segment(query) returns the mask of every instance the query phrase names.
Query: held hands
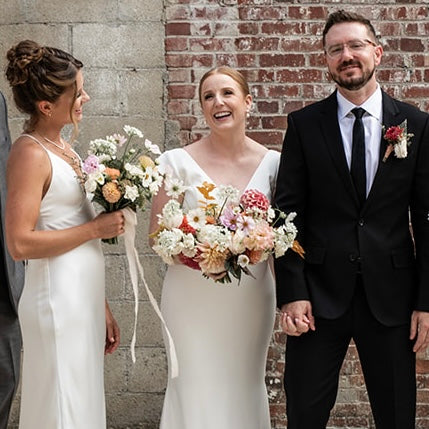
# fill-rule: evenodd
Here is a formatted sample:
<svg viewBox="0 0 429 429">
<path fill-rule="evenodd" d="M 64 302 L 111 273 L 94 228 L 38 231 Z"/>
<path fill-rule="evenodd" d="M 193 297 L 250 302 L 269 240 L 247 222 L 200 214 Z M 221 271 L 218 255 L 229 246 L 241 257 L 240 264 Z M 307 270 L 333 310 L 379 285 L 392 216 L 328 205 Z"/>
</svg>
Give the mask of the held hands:
<svg viewBox="0 0 429 429">
<path fill-rule="evenodd" d="M 106 331 L 105 350 L 105 355 L 114 353 L 118 347 L 120 343 L 120 332 L 119 327 L 111 312 L 109 305 L 106 300 L 105 305 Z"/>
<path fill-rule="evenodd" d="M 282 311 L 281 318 L 281 327 L 286 334 L 292 336 L 298 336 L 311 330 L 315 331 L 315 321 L 312 313 L 312 309 L 310 301 L 304 300 L 299 300 L 284 305 L 281 310 Z"/>
<path fill-rule="evenodd" d="M 115 237 L 124 233 L 125 219 L 122 210 L 112 212 L 108 213 L 102 213 L 92 220 L 95 232 L 97 238 L 107 239 Z"/>
<path fill-rule="evenodd" d="M 411 324 L 410 335 L 410 340 L 416 340 L 412 350 L 415 352 L 424 351 L 429 344 L 429 312 L 417 311 L 412 312 Z"/>
</svg>

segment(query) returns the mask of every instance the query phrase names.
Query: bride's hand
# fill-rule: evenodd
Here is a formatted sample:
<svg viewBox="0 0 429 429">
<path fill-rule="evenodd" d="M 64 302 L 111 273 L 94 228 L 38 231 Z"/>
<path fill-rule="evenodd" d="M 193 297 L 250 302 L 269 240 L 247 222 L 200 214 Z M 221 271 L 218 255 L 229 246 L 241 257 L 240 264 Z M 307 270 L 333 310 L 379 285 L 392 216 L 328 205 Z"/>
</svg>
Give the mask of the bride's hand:
<svg viewBox="0 0 429 429">
<path fill-rule="evenodd" d="M 95 217 L 92 221 L 94 225 L 95 233 L 98 238 L 103 238 L 105 239 L 112 238 L 124 233 L 124 229 L 125 221 L 123 213 L 121 210 L 108 213 L 102 213 Z"/>
<path fill-rule="evenodd" d="M 118 347 L 120 343 L 120 330 L 118 325 L 115 319 L 112 314 L 109 306 L 106 299 L 105 304 L 106 331 L 105 350 L 105 355 L 114 353 Z"/>
</svg>

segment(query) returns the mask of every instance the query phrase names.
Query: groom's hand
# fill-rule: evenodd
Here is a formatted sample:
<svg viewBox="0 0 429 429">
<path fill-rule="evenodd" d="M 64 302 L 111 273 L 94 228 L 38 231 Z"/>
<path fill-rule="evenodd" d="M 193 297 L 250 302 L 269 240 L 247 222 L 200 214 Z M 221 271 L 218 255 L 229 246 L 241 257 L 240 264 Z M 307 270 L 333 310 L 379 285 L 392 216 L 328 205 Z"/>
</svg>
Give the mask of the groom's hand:
<svg viewBox="0 0 429 429">
<path fill-rule="evenodd" d="M 312 307 L 310 301 L 304 300 L 299 300 L 284 305 L 281 310 L 282 311 L 281 320 L 281 326 L 283 330 L 287 335 L 298 336 L 311 330 L 315 331 L 315 322 L 312 313 Z"/>
<path fill-rule="evenodd" d="M 410 339 L 412 340 L 416 339 L 413 349 L 414 352 L 424 351 L 429 344 L 429 312 L 418 311 L 414 311 L 412 314 L 411 322 Z"/>
</svg>

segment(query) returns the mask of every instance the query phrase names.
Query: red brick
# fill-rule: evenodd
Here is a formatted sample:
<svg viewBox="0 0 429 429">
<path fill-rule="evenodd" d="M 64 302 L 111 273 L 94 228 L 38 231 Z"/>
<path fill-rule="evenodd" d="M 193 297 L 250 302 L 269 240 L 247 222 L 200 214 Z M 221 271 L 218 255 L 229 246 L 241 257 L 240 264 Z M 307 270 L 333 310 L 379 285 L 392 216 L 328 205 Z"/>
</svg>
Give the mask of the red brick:
<svg viewBox="0 0 429 429">
<path fill-rule="evenodd" d="M 172 23 L 167 23 L 165 27 L 166 34 L 167 36 L 174 35 L 190 35 L 190 23 L 185 22 L 185 23 L 178 22 L 174 22 Z"/>
<path fill-rule="evenodd" d="M 293 82 L 297 83 L 310 82 L 320 82 L 322 78 L 322 71 L 315 69 L 299 69 L 295 70 L 282 70 L 277 73 L 278 81 L 280 82 L 289 83 L 289 84 Z"/>
<path fill-rule="evenodd" d="M 170 85 L 168 88 L 168 94 L 170 98 L 175 99 L 189 99 L 194 98 L 196 89 L 195 86 L 191 85 Z"/>
<path fill-rule="evenodd" d="M 257 106 L 259 113 L 266 114 L 280 113 L 279 112 L 279 105 L 278 101 L 270 101 L 272 102 L 264 101 L 259 101 L 258 103 L 257 101 Z"/>
<path fill-rule="evenodd" d="M 289 14 L 290 18 L 297 19 L 325 19 L 328 14 L 327 8 L 320 6 L 311 6 L 307 7 L 301 6 L 289 6 Z"/>
<path fill-rule="evenodd" d="M 237 27 L 239 31 L 240 34 L 249 34 L 256 35 L 260 34 L 259 30 L 259 26 L 258 23 L 248 22 L 240 22 Z"/>
<path fill-rule="evenodd" d="M 188 49 L 188 39 L 186 38 L 172 37 L 167 37 L 165 40 L 165 48 L 167 52 L 178 51 L 184 51 Z"/>
<path fill-rule="evenodd" d="M 421 38 L 417 39 L 405 38 L 400 40 L 400 49 L 403 51 L 412 51 L 423 52 L 425 49 L 424 44 Z"/>
<path fill-rule="evenodd" d="M 274 67 L 278 66 L 283 67 L 301 67 L 305 65 L 305 58 L 303 54 L 260 54 L 260 65 L 263 67 Z"/>
</svg>

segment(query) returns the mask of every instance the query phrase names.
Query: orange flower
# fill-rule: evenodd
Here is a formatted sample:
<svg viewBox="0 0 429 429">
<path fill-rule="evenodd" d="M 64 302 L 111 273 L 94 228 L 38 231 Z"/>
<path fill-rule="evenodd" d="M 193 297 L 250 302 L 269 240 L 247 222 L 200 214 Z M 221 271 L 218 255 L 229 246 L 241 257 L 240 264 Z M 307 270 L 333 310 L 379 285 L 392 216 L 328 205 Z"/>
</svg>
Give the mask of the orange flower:
<svg viewBox="0 0 429 429">
<path fill-rule="evenodd" d="M 118 169 L 106 167 L 104 171 L 106 175 L 107 175 L 112 179 L 110 180 L 115 180 L 120 176 L 120 172 Z"/>
<path fill-rule="evenodd" d="M 212 247 L 206 244 L 202 244 L 198 246 L 198 250 L 201 252 L 197 259 L 199 263 L 201 269 L 203 273 L 210 274 L 219 274 L 226 271 L 225 268 L 225 262 L 230 252 L 219 251 L 218 246 Z"/>
<path fill-rule="evenodd" d="M 206 200 L 213 200 L 216 199 L 209 194 L 215 189 L 215 185 L 211 183 L 209 183 L 205 181 L 199 188 L 197 185 L 197 188 L 202 195 L 203 195 Z"/>
<path fill-rule="evenodd" d="M 122 195 L 116 182 L 107 182 L 102 188 L 102 194 L 106 201 L 112 204 L 118 202 L 120 199 Z"/>
</svg>

